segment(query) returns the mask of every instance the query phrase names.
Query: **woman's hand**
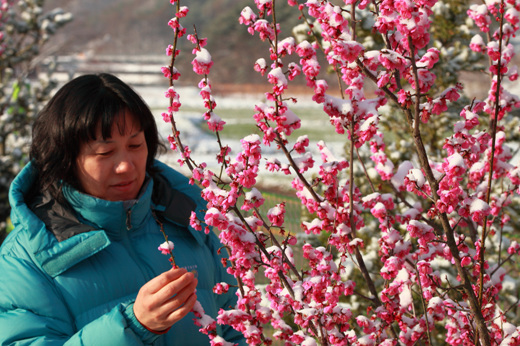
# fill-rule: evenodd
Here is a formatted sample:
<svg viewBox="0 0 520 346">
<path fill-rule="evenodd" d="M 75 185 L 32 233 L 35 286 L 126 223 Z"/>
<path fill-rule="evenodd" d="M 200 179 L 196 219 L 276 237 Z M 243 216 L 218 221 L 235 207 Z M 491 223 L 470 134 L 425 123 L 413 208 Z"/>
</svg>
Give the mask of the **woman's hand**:
<svg viewBox="0 0 520 346">
<path fill-rule="evenodd" d="M 138 321 L 149 330 L 160 332 L 167 329 L 180 320 L 191 311 L 197 299 L 195 289 L 198 281 L 193 274 L 184 269 L 172 269 L 154 278 L 141 287 L 134 304 L 134 314 Z"/>
</svg>

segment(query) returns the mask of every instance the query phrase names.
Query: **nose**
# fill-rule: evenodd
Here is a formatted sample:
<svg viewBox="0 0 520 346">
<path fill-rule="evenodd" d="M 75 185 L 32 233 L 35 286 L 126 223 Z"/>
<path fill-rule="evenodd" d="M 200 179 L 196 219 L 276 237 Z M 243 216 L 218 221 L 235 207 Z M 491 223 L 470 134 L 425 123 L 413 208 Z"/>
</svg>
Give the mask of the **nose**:
<svg viewBox="0 0 520 346">
<path fill-rule="evenodd" d="M 132 156 L 127 153 L 122 153 L 124 154 L 119 155 L 115 163 L 114 170 L 116 174 L 123 174 L 131 171 L 135 169 L 135 165 L 134 165 L 131 157 Z"/>
</svg>

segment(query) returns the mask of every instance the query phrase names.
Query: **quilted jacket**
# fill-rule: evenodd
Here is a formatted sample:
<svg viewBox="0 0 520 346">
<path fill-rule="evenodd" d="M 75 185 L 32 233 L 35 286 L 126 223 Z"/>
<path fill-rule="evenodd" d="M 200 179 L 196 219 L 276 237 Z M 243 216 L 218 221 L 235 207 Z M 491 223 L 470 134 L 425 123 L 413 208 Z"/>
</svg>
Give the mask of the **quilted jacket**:
<svg viewBox="0 0 520 346">
<path fill-rule="evenodd" d="M 197 296 L 207 314 L 215 318 L 219 309 L 234 306 L 236 297 L 233 290 L 224 295 L 216 295 L 211 291 L 215 283 L 225 281 L 232 284 L 234 279 L 223 268 L 217 250 L 221 245 L 215 234 L 196 231 L 190 227 L 188 219 L 193 209 L 202 220 L 204 206 L 198 188 L 188 184 L 187 178 L 156 160 L 160 173 L 148 179 L 137 200 L 118 202 L 105 201 L 79 192 L 68 186 L 64 186 L 63 193 L 67 203 L 59 203 L 48 195 L 30 196 L 36 176 L 35 168 L 30 164 L 25 167 L 12 184 L 10 190 L 11 218 L 15 228 L 8 236 L 0 249 L 0 345 L 24 344 L 61 345 L 209 345 L 208 337 L 200 332 L 193 322 L 194 315 L 190 313 L 163 335 L 157 335 L 148 331 L 137 321 L 133 312 L 133 304 L 141 286 L 151 279 L 171 268 L 168 258 L 156 250 L 164 240 L 156 219 L 163 221 L 166 234 L 175 245 L 174 254 L 177 265 L 196 272 L 198 277 Z M 245 344 L 241 334 L 228 327 L 218 327 L 218 333 L 228 341 Z"/>
</svg>

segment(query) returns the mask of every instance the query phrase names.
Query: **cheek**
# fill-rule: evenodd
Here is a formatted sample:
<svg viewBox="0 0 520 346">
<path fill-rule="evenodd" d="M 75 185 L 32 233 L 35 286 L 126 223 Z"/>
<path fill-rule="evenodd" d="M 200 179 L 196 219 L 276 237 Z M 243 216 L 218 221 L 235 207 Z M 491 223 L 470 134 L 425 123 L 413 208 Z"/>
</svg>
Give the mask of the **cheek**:
<svg viewBox="0 0 520 346">
<path fill-rule="evenodd" d="M 146 168 L 148 157 L 148 152 L 147 148 L 141 152 L 138 159 L 139 164 L 141 168 L 142 169 L 146 170 Z"/>
<path fill-rule="evenodd" d="M 82 183 L 86 183 L 90 181 L 102 181 L 105 177 L 106 173 L 106 165 L 93 158 L 87 158 L 78 163 L 77 168 L 78 174 L 78 178 Z"/>
</svg>

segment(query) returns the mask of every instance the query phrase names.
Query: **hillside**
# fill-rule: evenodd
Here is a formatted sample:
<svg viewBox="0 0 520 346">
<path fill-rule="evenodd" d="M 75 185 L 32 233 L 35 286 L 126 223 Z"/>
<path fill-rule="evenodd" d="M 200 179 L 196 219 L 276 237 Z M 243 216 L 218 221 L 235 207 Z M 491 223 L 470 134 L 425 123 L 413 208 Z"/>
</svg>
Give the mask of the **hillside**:
<svg viewBox="0 0 520 346">
<path fill-rule="evenodd" d="M 172 41 L 172 31 L 167 25 L 168 20 L 174 16 L 174 9 L 168 0 L 91 0 L 87 1 L 73 0 L 46 0 L 46 9 L 60 7 L 74 15 L 74 20 L 52 38 L 47 47 L 47 51 L 54 55 L 80 54 L 89 57 L 101 55 L 135 56 L 140 55 L 164 55 L 165 47 Z M 189 33 L 193 33 L 195 24 L 199 36 L 208 38 L 208 49 L 212 55 L 216 67 L 212 71 L 212 78 L 220 83 L 255 83 L 264 81 L 252 69 L 254 62 L 260 57 L 267 57 L 268 46 L 257 38 L 252 39 L 246 28 L 238 23 L 238 17 L 245 5 L 243 0 L 190 0 L 187 4 L 190 9 L 188 16 L 181 21 Z M 282 28 L 289 29 L 296 23 L 298 16 L 297 9 L 283 5 L 277 13 L 278 20 L 282 22 Z M 191 70 L 191 45 L 183 38 L 180 45 L 184 53 L 178 62 L 184 71 Z"/>
</svg>

